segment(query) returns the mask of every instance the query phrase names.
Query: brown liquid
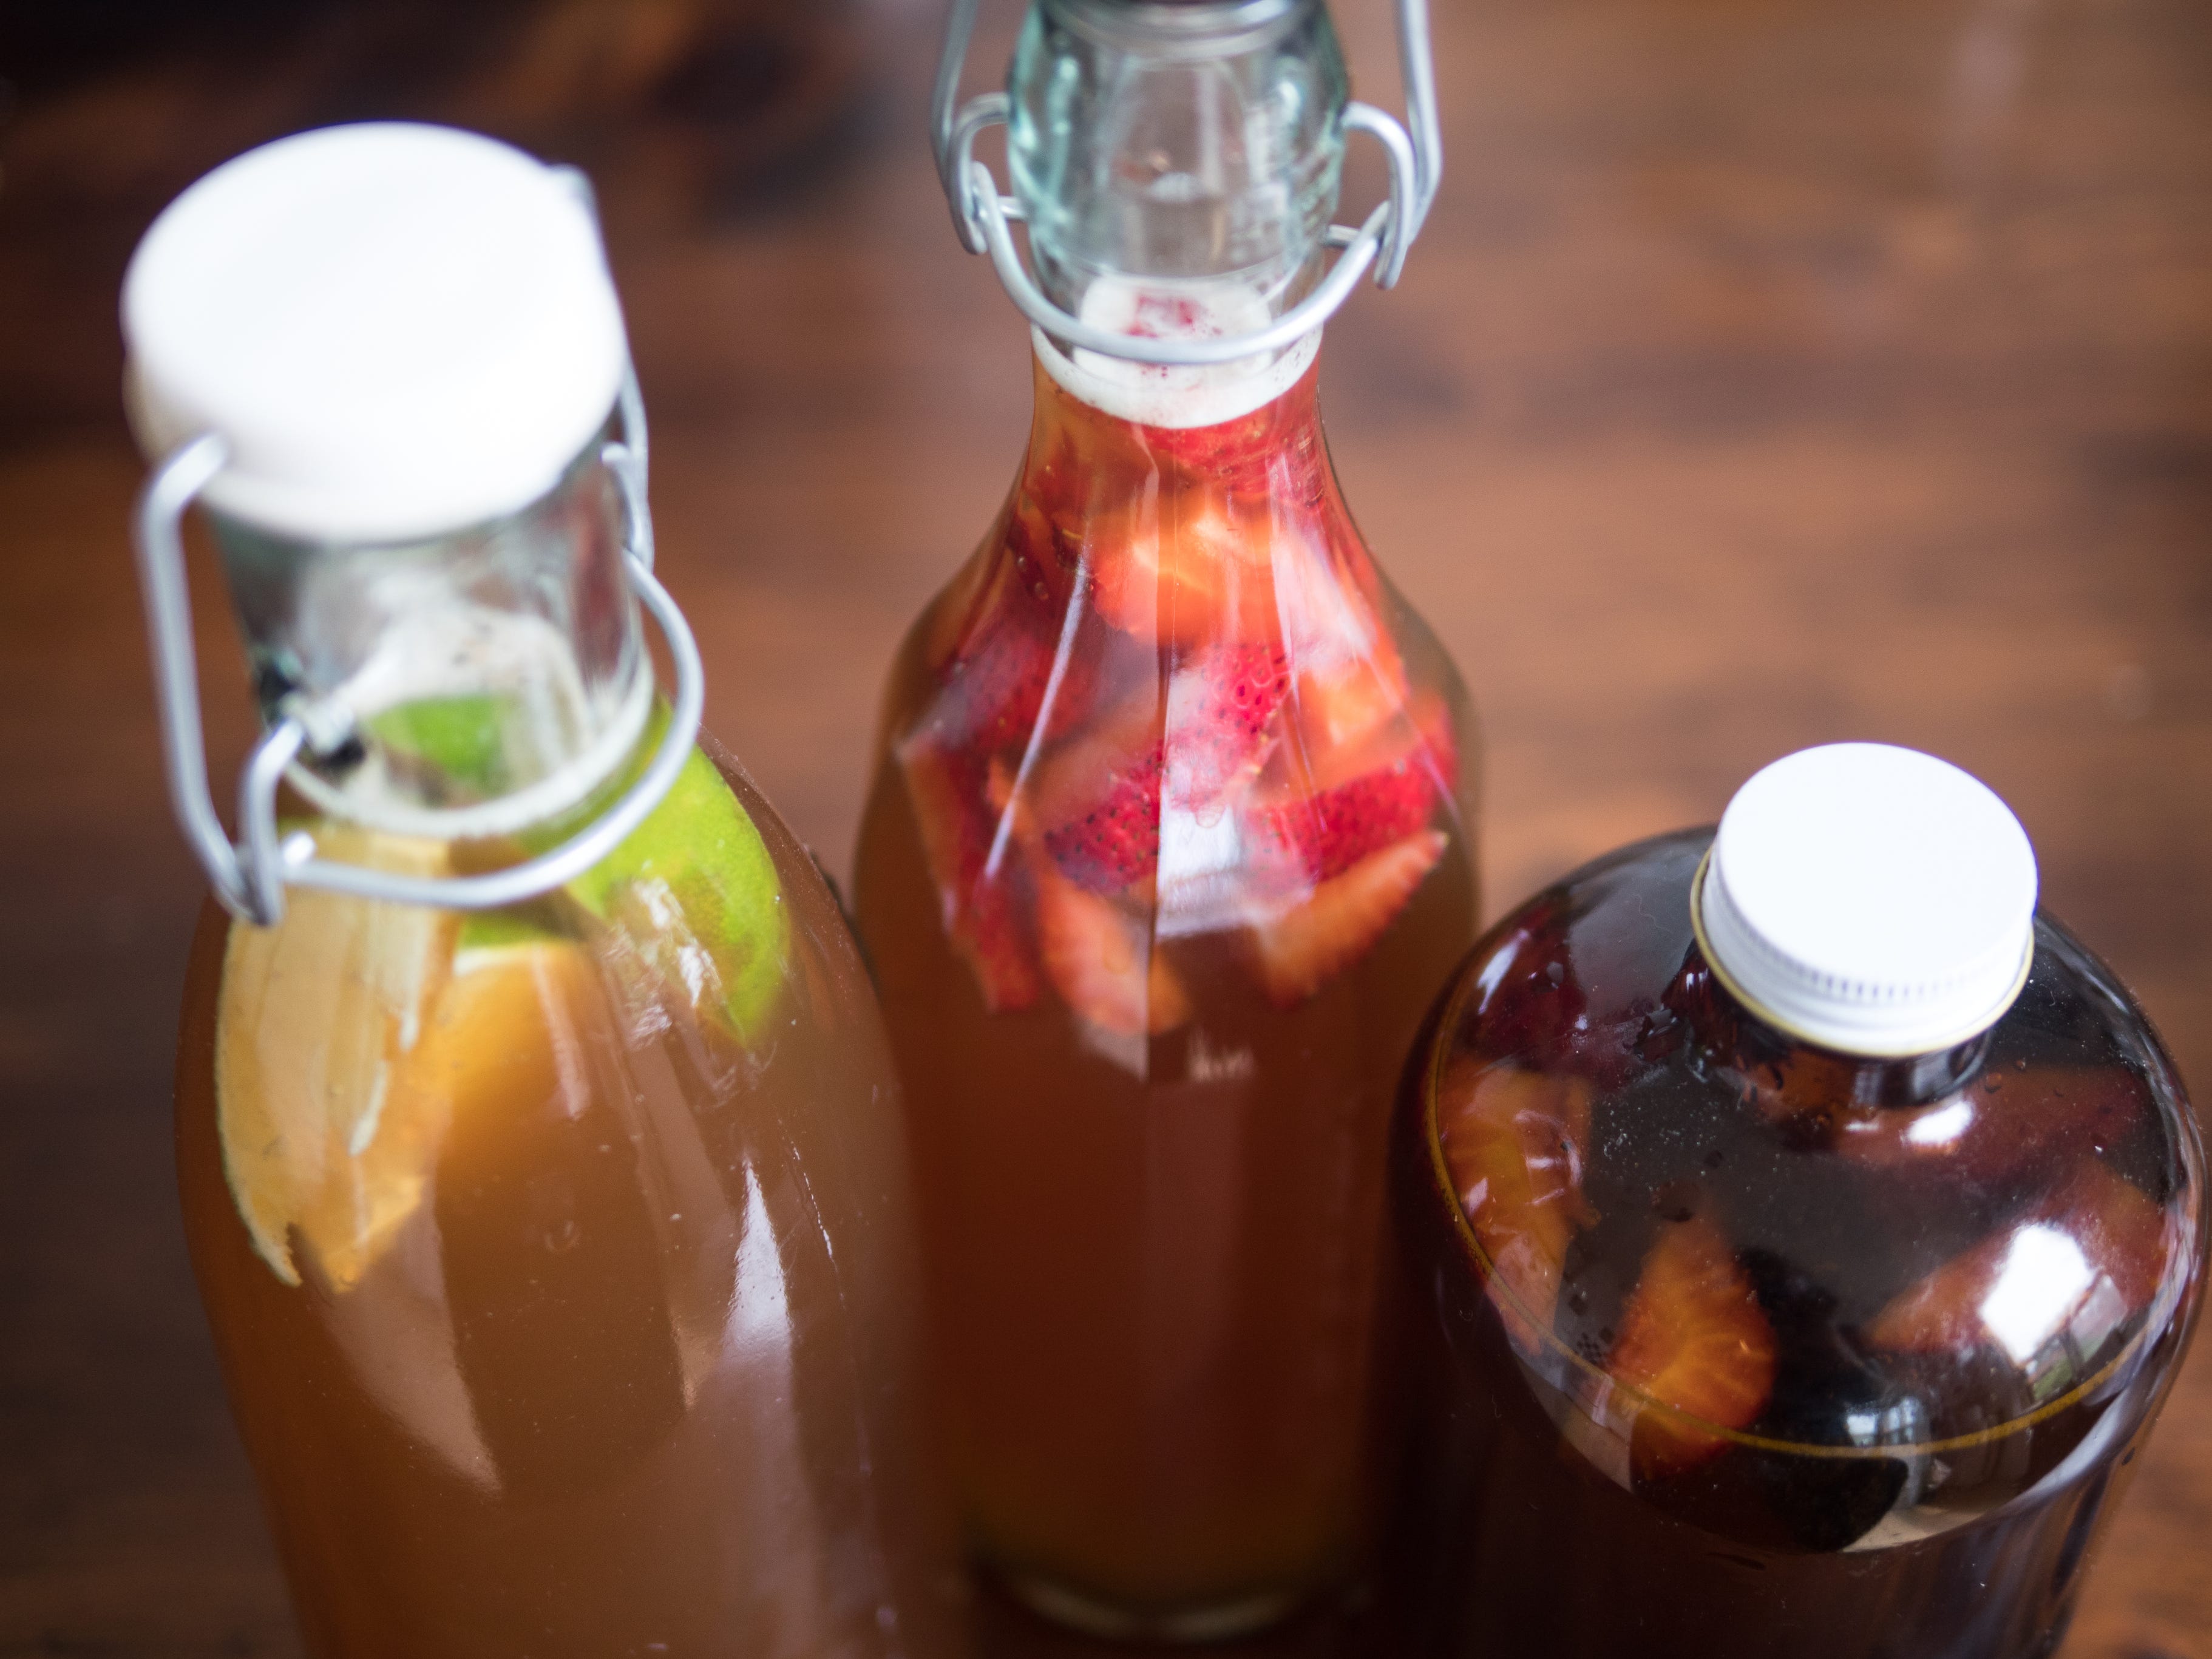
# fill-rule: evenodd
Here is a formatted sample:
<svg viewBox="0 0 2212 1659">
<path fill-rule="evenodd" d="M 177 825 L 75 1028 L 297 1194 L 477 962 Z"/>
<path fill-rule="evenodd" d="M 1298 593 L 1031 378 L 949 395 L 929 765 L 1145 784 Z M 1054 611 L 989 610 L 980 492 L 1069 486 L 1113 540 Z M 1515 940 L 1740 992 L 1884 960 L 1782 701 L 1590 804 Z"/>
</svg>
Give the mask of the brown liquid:
<svg viewBox="0 0 2212 1659">
<path fill-rule="evenodd" d="M 2057 1647 L 2095 1540 L 2125 1484 L 2185 1346 L 2202 1285 L 2203 1163 L 2193 1120 L 2154 1036 L 2104 968 L 2046 918 L 2027 988 L 1984 1038 L 1916 1061 L 1859 1061 L 1799 1044 L 1751 1017 L 1713 980 L 1689 928 L 1688 888 L 1710 831 L 1657 838 L 1589 866 L 1498 925 L 1440 1003 L 1398 1122 L 1393 1191 L 1422 1312 L 1409 1368 L 1422 1398 L 1419 1492 L 1402 1548 L 1428 1557 L 1434 1650 L 1455 1656 L 1686 1659 L 2026 1659 Z M 1696 1274 L 1665 1272 L 1698 1237 L 1716 1241 Z M 1653 1348 L 1672 1348 L 1672 1364 L 1630 1375 Z"/>
<path fill-rule="evenodd" d="M 916 1325 L 902 1142 L 890 1065 L 856 954 L 809 860 L 733 769 L 731 782 L 774 858 L 790 921 L 788 973 L 772 1019 L 743 1042 L 656 976 L 647 938 L 554 910 L 557 939 L 493 980 L 453 980 L 414 1050 L 453 1097 L 447 1115 L 421 1109 L 395 1084 L 358 1174 L 392 1199 L 373 1234 L 349 1225 L 345 1187 L 258 1237 L 241 1219 L 218 1129 L 217 1045 L 319 1006 L 297 973 L 253 988 L 225 981 L 229 921 L 210 905 L 193 952 L 179 1070 L 179 1155 L 187 1233 L 237 1415 L 264 1492 L 310 1652 L 324 1656 L 949 1655 L 958 1650 L 949 1539 L 935 1498 L 913 1362 Z M 278 1130 L 313 1139 L 313 1100 L 270 1099 Z M 283 928 L 339 902 L 296 896 Z"/>
<path fill-rule="evenodd" d="M 1176 727 L 1175 677 L 1220 649 L 1277 642 L 1264 550 L 1243 567 L 1242 593 L 1172 528 L 1244 513 L 1243 545 L 1285 526 L 1328 554 L 1307 580 L 1348 599 L 1374 638 L 1281 641 L 1293 675 L 1336 647 L 1338 676 L 1380 663 L 1396 732 L 1412 729 L 1408 710 L 1445 710 L 1464 781 L 1473 770 L 1472 731 L 1449 665 L 1373 569 L 1328 476 L 1307 380 L 1195 463 L 1160 454 L 1158 436 L 1078 404 L 1042 374 L 1029 463 L 1000 526 L 915 629 L 891 679 L 881 763 L 860 835 L 855 896 L 906 1087 L 938 1333 L 954 1410 L 957 1462 L 975 1547 L 1035 1607 L 1066 1621 L 1122 1633 L 1200 1635 L 1262 1622 L 1343 1578 L 1354 1565 L 1369 1499 L 1372 1343 L 1389 1099 L 1419 1009 L 1469 943 L 1476 904 L 1467 783 L 1422 811 L 1441 854 L 1376 935 L 1305 989 L 1255 971 L 1253 935 L 1232 911 L 1212 927 L 1173 928 L 1149 865 L 1105 902 L 1135 941 L 1134 1018 L 1037 950 L 1042 884 L 1061 883 L 1036 841 L 1070 773 L 1095 765 L 1094 795 L 1127 780 L 1127 764 L 1092 760 L 1099 733 L 1139 729 L 1174 768 L 1207 734 Z M 1000 799 L 967 798 L 979 857 L 1038 728 L 1034 793 L 1012 792 L 1006 866 L 956 889 L 908 776 L 914 754 L 937 732 L 969 733 L 969 776 L 1000 769 Z M 1071 640 L 1057 712 L 972 707 L 994 629 L 1035 602 L 1043 641 Z M 1293 744 L 1325 776 L 1333 757 L 1310 731 L 1325 685 L 1294 678 L 1254 787 L 1312 794 L 1274 781 Z M 1113 523 L 1133 498 L 1158 516 L 1163 576 L 1133 624 Z M 1048 535 L 1078 598 L 1037 578 Z M 1272 465 L 1275 487 L 1255 507 L 1235 492 Z"/>
</svg>

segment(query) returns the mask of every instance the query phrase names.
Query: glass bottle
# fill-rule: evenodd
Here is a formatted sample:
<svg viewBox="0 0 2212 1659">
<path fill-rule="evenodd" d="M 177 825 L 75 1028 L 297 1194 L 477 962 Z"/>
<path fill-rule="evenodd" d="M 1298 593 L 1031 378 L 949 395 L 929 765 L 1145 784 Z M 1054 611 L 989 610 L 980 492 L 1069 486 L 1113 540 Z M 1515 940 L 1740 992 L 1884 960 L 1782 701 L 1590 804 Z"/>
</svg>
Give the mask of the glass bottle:
<svg viewBox="0 0 2212 1659">
<path fill-rule="evenodd" d="M 2134 1468 L 2179 1362 L 2203 1287 L 2204 1164 L 2197 1127 L 2163 1048 L 2118 978 L 2037 902 L 2033 851 L 2002 802 L 1961 771 L 1909 750 L 1850 744 L 1798 753 L 1753 777 L 1713 830 L 1667 834 L 1594 861 L 1498 923 L 1441 997 L 1407 1078 L 1393 1188 L 1419 1297 L 1425 1483 L 1414 1547 L 1431 1552 L 1439 1652 L 1869 1659 L 1893 1654 L 2022 1659 L 2057 1647 L 2094 1546 Z"/>
<path fill-rule="evenodd" d="M 1194 1638 L 1262 1626 L 1356 1571 L 1372 1478 L 1373 1342 L 1389 1098 L 1421 1006 L 1474 938 L 1475 738 L 1465 693 L 1442 649 L 1382 575 L 1346 510 L 1316 407 L 1317 331 L 1219 367 L 1154 367 L 1033 333 L 1035 420 L 1013 489 L 975 553 L 914 625 L 891 671 L 856 862 L 855 900 L 907 1091 L 932 1297 L 972 1551 L 1001 1583 L 1049 1618 L 1114 1635 Z M 1043 293 L 1067 314 L 1118 335 L 1185 340 L 1249 334 L 1311 292 L 1341 162 L 1345 69 L 1319 0 L 1169 6 L 1044 0 L 1029 15 L 1011 76 L 1010 161 Z"/>
<path fill-rule="evenodd" d="M 586 206 L 550 169 L 490 141 L 439 128 L 363 125 L 286 139 L 229 163 L 190 190 L 148 233 L 125 291 L 137 418 L 167 482 L 215 434 L 223 464 L 203 493 L 270 738 L 299 739 L 279 822 L 285 877 L 260 921 L 207 906 L 188 972 L 179 1060 L 177 1133 L 185 1223 L 210 1325 L 310 1653 L 319 1656 L 948 1656 L 960 1652 L 952 1537 L 920 1409 L 908 1201 L 891 1062 L 858 953 L 813 864 L 736 764 L 658 697 L 633 589 L 659 594 L 624 544 L 626 450 L 604 441 L 624 363 L 620 319 Z M 455 908 L 363 896 L 362 883 L 496 879 L 623 809 L 666 753 L 677 767 L 641 824 L 555 885 L 495 908 Z M 218 888 L 242 910 L 264 902 L 216 849 Z"/>
</svg>

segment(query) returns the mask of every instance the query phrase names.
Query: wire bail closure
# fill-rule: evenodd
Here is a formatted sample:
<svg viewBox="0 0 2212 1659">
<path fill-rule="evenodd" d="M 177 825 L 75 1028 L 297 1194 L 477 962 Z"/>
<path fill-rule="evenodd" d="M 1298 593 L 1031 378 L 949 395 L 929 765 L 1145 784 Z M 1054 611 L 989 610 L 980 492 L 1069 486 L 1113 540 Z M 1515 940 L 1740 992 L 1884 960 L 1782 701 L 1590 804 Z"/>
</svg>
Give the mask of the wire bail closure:
<svg viewBox="0 0 2212 1659">
<path fill-rule="evenodd" d="M 1002 284 L 1024 315 L 1048 334 L 1084 349 L 1142 363 L 1200 366 L 1227 362 L 1285 347 L 1327 321 L 1372 265 L 1377 287 L 1395 286 L 1434 198 L 1443 161 L 1426 0 L 1397 0 L 1401 70 L 1412 133 L 1389 112 L 1355 100 L 1344 109 L 1344 125 L 1369 134 L 1382 145 L 1389 165 L 1389 194 L 1358 228 L 1333 223 L 1323 236 L 1326 245 L 1343 250 L 1326 275 L 1300 303 L 1261 331 L 1228 338 L 1171 339 L 1122 335 L 1087 324 L 1054 304 L 1036 284 L 1014 240 L 1010 224 L 1024 216 L 1018 199 L 1002 192 L 988 166 L 973 156 L 980 133 L 1010 119 L 1011 100 L 1004 90 L 981 94 L 960 106 L 957 100 L 980 0 L 952 0 L 933 100 L 933 137 L 937 163 L 957 235 L 969 253 L 988 253 Z"/>
<path fill-rule="evenodd" d="M 153 655 L 168 787 L 179 820 L 221 903 L 241 919 L 266 927 L 281 920 L 288 884 L 392 902 L 465 910 L 499 908 L 561 886 L 597 864 L 641 825 L 672 787 L 691 750 L 703 714 L 703 669 L 695 640 L 678 607 L 653 575 L 650 520 L 644 512 L 646 434 L 634 374 L 627 367 L 620 399 L 624 441 L 603 444 L 599 458 L 617 479 L 625 502 L 624 566 L 629 586 L 661 630 L 673 662 L 676 684 L 667 730 L 645 771 L 607 812 L 557 848 L 501 871 L 461 877 L 410 877 L 322 858 L 309 831 L 278 834 L 275 811 L 278 784 L 301 751 L 329 749 L 346 735 L 310 707 L 292 708 L 258 740 L 242 772 L 239 797 L 240 842 L 229 841 L 214 807 L 206 764 L 196 658 L 180 530 L 183 512 L 226 464 L 226 447 L 214 433 L 187 441 L 163 460 L 142 491 L 134 521 L 136 549 Z"/>
</svg>

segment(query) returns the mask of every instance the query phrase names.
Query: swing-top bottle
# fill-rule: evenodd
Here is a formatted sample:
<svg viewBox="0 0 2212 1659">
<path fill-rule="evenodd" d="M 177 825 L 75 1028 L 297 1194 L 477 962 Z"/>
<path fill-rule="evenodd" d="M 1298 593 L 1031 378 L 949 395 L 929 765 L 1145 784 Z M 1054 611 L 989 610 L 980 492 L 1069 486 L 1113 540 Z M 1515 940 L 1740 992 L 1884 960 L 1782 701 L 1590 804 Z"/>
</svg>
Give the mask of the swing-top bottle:
<svg viewBox="0 0 2212 1659">
<path fill-rule="evenodd" d="M 1443 651 L 1382 575 L 1346 509 L 1317 416 L 1318 316 L 1348 118 L 1345 64 L 1319 0 L 1173 5 L 1042 0 L 1029 15 L 1012 71 L 1007 154 L 1035 265 L 1034 422 L 1015 483 L 979 548 L 914 626 L 892 669 L 857 861 L 856 902 L 907 1090 L 937 1331 L 971 1548 L 999 1580 L 1048 1616 L 1110 1634 L 1198 1638 L 1265 1624 L 1356 1574 L 1371 1477 L 1372 1366 L 1388 1101 L 1420 1008 L 1474 937 L 1475 740 L 1463 691 Z M 1135 362 L 1162 344 L 1230 362 Z"/>
<path fill-rule="evenodd" d="M 950 1656 L 950 1561 L 919 1413 L 906 1180 L 890 1059 L 858 954 L 811 861 L 736 765 L 696 732 L 698 656 L 643 559 L 642 437 L 635 402 L 616 420 L 627 348 L 594 224 L 577 183 L 499 143 L 447 130 L 392 125 L 331 129 L 282 141 L 218 168 L 161 216 L 137 253 L 124 294 L 135 422 L 159 467 L 140 534 L 179 808 L 218 890 L 193 947 L 179 1064 L 177 1132 L 185 1227 L 230 1395 L 313 1655 Z M 207 806 L 176 528 L 196 493 L 220 554 L 266 730 L 246 773 L 235 846 Z M 667 634 L 678 689 L 659 696 L 639 598 Z"/>
</svg>

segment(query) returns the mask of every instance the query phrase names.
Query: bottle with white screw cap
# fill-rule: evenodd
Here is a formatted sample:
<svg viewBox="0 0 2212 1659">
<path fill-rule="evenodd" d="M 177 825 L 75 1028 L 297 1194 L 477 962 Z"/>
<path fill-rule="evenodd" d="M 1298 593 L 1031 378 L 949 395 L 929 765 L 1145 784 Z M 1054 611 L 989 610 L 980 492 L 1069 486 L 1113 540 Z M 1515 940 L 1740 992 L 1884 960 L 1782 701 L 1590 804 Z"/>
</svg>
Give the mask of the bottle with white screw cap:
<svg viewBox="0 0 2212 1659">
<path fill-rule="evenodd" d="M 2012 812 L 1978 781 L 1935 757 L 1884 745 L 1846 743 L 1788 756 L 1746 782 L 1717 827 L 1655 837 L 1587 865 L 1499 921 L 1445 988 L 1408 1067 L 1395 1155 L 1396 1220 L 1422 1310 L 1409 1362 L 1420 1395 L 1420 1491 L 1404 1548 L 1424 1558 L 1438 1652 L 1826 1658 L 2030 1659 L 2056 1647 L 2091 1554 L 2172 1379 L 2200 1302 L 2207 1243 L 2203 1152 L 2196 1121 L 2160 1041 L 2116 976 L 2038 905 L 2033 851 Z"/>
<path fill-rule="evenodd" d="M 811 861 L 737 767 L 699 734 L 699 661 L 681 615 L 651 574 L 641 428 L 616 296 L 581 181 L 489 138 L 396 123 L 334 128 L 280 141 L 217 168 L 160 216 L 133 259 L 123 298 L 132 416 L 155 466 L 137 526 L 176 809 L 214 886 L 189 974 L 178 1076 L 180 1178 L 187 1235 L 237 1416 L 291 1583 L 307 1650 L 317 1656 L 947 1656 L 959 1651 L 949 1531 L 920 1413 L 904 1166 L 888 1050 L 856 951 Z M 236 839 L 215 815 L 201 744 L 179 528 L 196 500 L 221 556 L 265 726 L 241 786 Z M 641 611 L 667 639 L 676 684 L 659 694 Z"/>
</svg>

